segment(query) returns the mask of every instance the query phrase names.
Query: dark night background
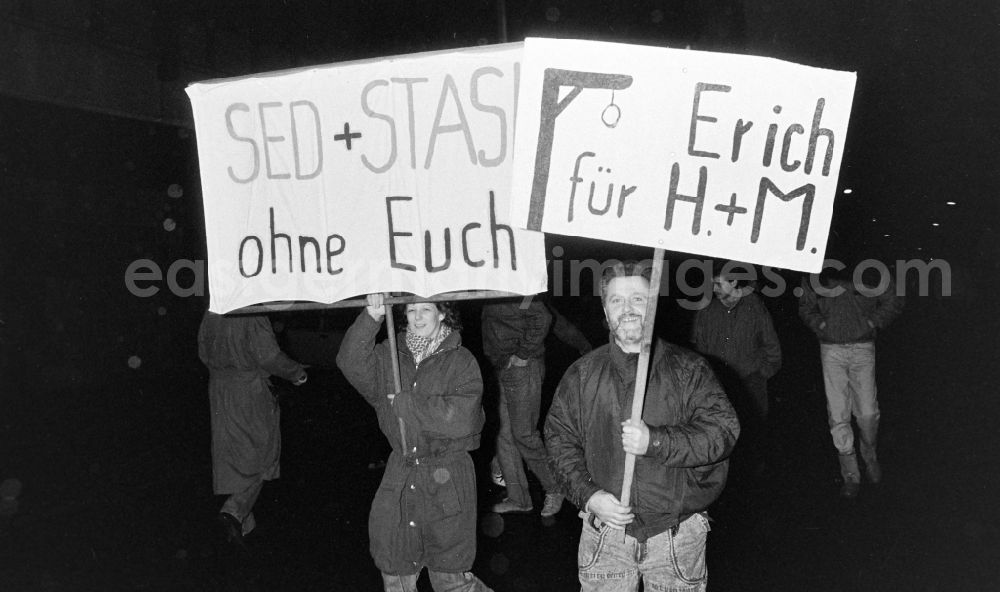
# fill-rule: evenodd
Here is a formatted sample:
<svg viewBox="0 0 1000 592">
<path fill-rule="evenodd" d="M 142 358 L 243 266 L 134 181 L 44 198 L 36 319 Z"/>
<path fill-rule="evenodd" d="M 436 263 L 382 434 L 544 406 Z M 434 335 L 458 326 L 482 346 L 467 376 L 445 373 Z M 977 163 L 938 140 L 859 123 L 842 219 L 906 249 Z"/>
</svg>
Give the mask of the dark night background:
<svg viewBox="0 0 1000 592">
<path fill-rule="evenodd" d="M 283 389 L 283 478 L 264 490 L 251 560 L 233 564 L 214 550 L 208 528 L 217 505 L 211 494 L 206 371 L 197 359 L 195 336 L 206 299 L 162 290 L 148 298 L 133 297 L 124 286 L 124 271 L 134 259 L 152 259 L 165 270 L 176 260 L 204 260 L 204 233 L 194 132 L 184 87 L 191 82 L 317 64 L 547 36 L 592 39 L 761 55 L 859 74 L 841 174 L 838 194 L 828 258 L 945 261 L 950 269 L 922 296 L 908 282 L 907 309 L 879 341 L 879 380 L 886 482 L 851 505 L 838 501 L 836 461 L 827 430 L 817 345 L 798 320 L 791 293 L 766 299 L 785 349 L 784 369 L 773 381 L 774 423 L 785 439 L 780 459 L 765 488 L 733 488 L 717 513 L 709 548 L 710 590 L 986 590 L 1000 585 L 1000 514 L 995 507 L 1000 481 L 997 447 L 998 241 L 1000 5 L 992 1 L 799 2 L 792 0 L 361 1 L 0 0 L 0 436 L 0 478 L 24 483 L 17 501 L 0 503 L 0 590 L 378 590 L 379 577 L 367 553 L 366 510 L 381 475 L 367 466 L 385 453 L 371 413 L 331 366 L 338 332 L 353 318 L 353 311 L 276 314 L 279 337 L 292 354 L 317 366 L 307 387 Z M 498 591 L 576 590 L 575 553 L 579 522 L 568 503 L 553 525 L 532 517 L 509 518 L 502 533 L 484 527 L 475 572 Z M 563 260 L 649 255 L 634 247 L 548 236 L 548 248 L 564 247 Z M 595 299 L 560 297 L 555 303 L 596 342 L 605 339 Z M 665 297 L 658 318 L 662 335 L 683 343 L 690 313 Z M 547 379 L 548 395 L 574 353 L 552 341 Z M 465 303 L 466 344 L 478 355 L 478 303 Z M 480 504 L 486 506 L 499 492 L 481 485 Z M 492 449 L 486 437 L 476 463 L 484 466 Z M 176 279 L 185 288 L 197 280 L 188 269 Z"/>
</svg>

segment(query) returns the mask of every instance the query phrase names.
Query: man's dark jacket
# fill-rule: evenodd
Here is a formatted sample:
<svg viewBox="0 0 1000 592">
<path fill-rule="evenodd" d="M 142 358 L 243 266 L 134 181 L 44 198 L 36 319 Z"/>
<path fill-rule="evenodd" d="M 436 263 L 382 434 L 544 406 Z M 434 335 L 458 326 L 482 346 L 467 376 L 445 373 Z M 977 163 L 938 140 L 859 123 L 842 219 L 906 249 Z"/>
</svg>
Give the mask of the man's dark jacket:
<svg viewBox="0 0 1000 592">
<path fill-rule="evenodd" d="M 905 299 L 895 293 L 895 286 L 891 283 L 882 290 L 876 290 L 864 285 L 856 285 L 852 280 L 840 278 L 826 281 L 818 293 L 805 278 L 802 283 L 802 294 L 799 301 L 799 315 L 805 323 L 818 337 L 821 343 L 832 344 L 866 343 L 875 341 L 878 330 L 886 327 L 903 311 Z"/>
<path fill-rule="evenodd" d="M 650 430 L 650 443 L 645 455 L 637 457 L 630 503 L 636 518 L 625 531 L 642 542 L 677 524 L 696 512 L 704 511 L 721 493 L 726 481 L 729 457 L 740 431 L 736 413 L 706 361 L 693 352 L 660 340 L 655 340 L 642 417 Z M 582 510 L 593 493 L 602 489 L 620 497 L 626 456 L 621 443 L 622 422 L 630 418 L 638 354 L 626 354 L 613 340 L 589 353 L 570 366 L 559 385 L 545 423 L 545 437 L 553 472 L 568 498 Z"/>
</svg>

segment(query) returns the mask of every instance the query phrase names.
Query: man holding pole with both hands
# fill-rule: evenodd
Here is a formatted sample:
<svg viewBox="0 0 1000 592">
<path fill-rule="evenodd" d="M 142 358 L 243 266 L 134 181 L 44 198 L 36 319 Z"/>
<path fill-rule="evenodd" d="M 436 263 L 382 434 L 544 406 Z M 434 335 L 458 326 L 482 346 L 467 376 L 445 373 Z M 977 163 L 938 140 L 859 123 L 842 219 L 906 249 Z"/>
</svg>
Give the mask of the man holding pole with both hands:
<svg viewBox="0 0 1000 592">
<path fill-rule="evenodd" d="M 582 510 L 583 523 L 578 552 L 579 577 L 582 592 L 594 590 L 635 591 L 641 579 L 646 590 L 706 590 L 707 578 L 705 551 L 709 523 L 704 511 L 721 493 L 726 482 L 728 459 L 741 429 L 735 412 L 707 362 L 695 353 L 651 337 L 656 295 L 650 298 L 649 268 L 626 262 L 606 268 L 601 280 L 601 298 L 611 334 L 610 343 L 587 354 L 572 365 L 559 384 L 545 424 L 545 437 L 554 476 L 568 498 Z M 640 401 L 641 421 L 629 418 L 640 360 L 649 357 L 648 385 L 634 397 Z M 628 489 L 634 460 L 634 488 Z M 640 372 L 639 383 L 645 382 L 646 372 Z"/>
</svg>

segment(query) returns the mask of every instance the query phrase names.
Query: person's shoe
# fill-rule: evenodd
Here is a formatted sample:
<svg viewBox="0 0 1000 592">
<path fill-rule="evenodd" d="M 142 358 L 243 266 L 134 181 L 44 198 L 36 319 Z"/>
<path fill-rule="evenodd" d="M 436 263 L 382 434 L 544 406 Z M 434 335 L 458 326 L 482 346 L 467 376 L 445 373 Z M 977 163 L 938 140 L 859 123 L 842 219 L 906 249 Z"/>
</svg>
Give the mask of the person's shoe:
<svg viewBox="0 0 1000 592">
<path fill-rule="evenodd" d="M 860 473 L 856 454 L 852 452 L 849 454 L 840 454 L 839 459 L 843 481 L 840 491 L 840 496 L 846 499 L 855 499 L 858 495 L 860 491 Z"/>
<path fill-rule="evenodd" d="M 506 485 L 504 477 L 502 472 L 497 465 L 491 473 L 491 479 L 494 484 L 500 487 L 505 487 Z"/>
<path fill-rule="evenodd" d="M 872 484 L 879 484 L 882 480 L 882 470 L 878 460 L 873 460 L 866 463 L 866 475 Z"/>
<path fill-rule="evenodd" d="M 865 474 L 869 481 L 874 484 L 879 484 L 882 479 L 882 471 L 874 446 L 867 445 L 863 442 L 861 448 L 861 456 L 865 466 Z"/>
<path fill-rule="evenodd" d="M 851 500 L 855 499 L 859 495 L 860 489 L 860 483 L 853 481 L 844 481 L 840 490 L 840 497 Z"/>
<path fill-rule="evenodd" d="M 525 514 L 533 512 L 533 507 L 530 503 L 525 506 L 520 505 L 514 502 L 509 498 L 505 498 L 504 500 L 492 506 L 491 511 L 500 514 Z"/>
<path fill-rule="evenodd" d="M 543 508 L 540 514 L 543 517 L 551 517 L 556 515 L 560 510 L 562 506 L 564 498 L 563 494 L 557 493 L 547 493 L 545 497 Z"/>
<path fill-rule="evenodd" d="M 218 529 L 220 533 L 220 537 L 224 543 L 233 545 L 241 548 L 245 546 L 242 533 L 242 526 L 238 519 L 229 513 L 224 512 L 220 512 L 217 517 Z"/>
</svg>

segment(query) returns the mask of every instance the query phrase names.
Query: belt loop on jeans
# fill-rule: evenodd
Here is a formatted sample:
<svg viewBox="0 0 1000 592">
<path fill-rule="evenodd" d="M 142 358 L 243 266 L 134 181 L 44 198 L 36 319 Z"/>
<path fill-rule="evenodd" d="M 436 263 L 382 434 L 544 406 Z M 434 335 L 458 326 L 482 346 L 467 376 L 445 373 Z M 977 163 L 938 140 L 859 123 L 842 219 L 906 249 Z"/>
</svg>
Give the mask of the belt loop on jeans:
<svg viewBox="0 0 1000 592">
<path fill-rule="evenodd" d="M 645 560 L 647 551 L 647 541 L 637 542 L 635 549 L 635 563 L 640 564 Z"/>
</svg>

